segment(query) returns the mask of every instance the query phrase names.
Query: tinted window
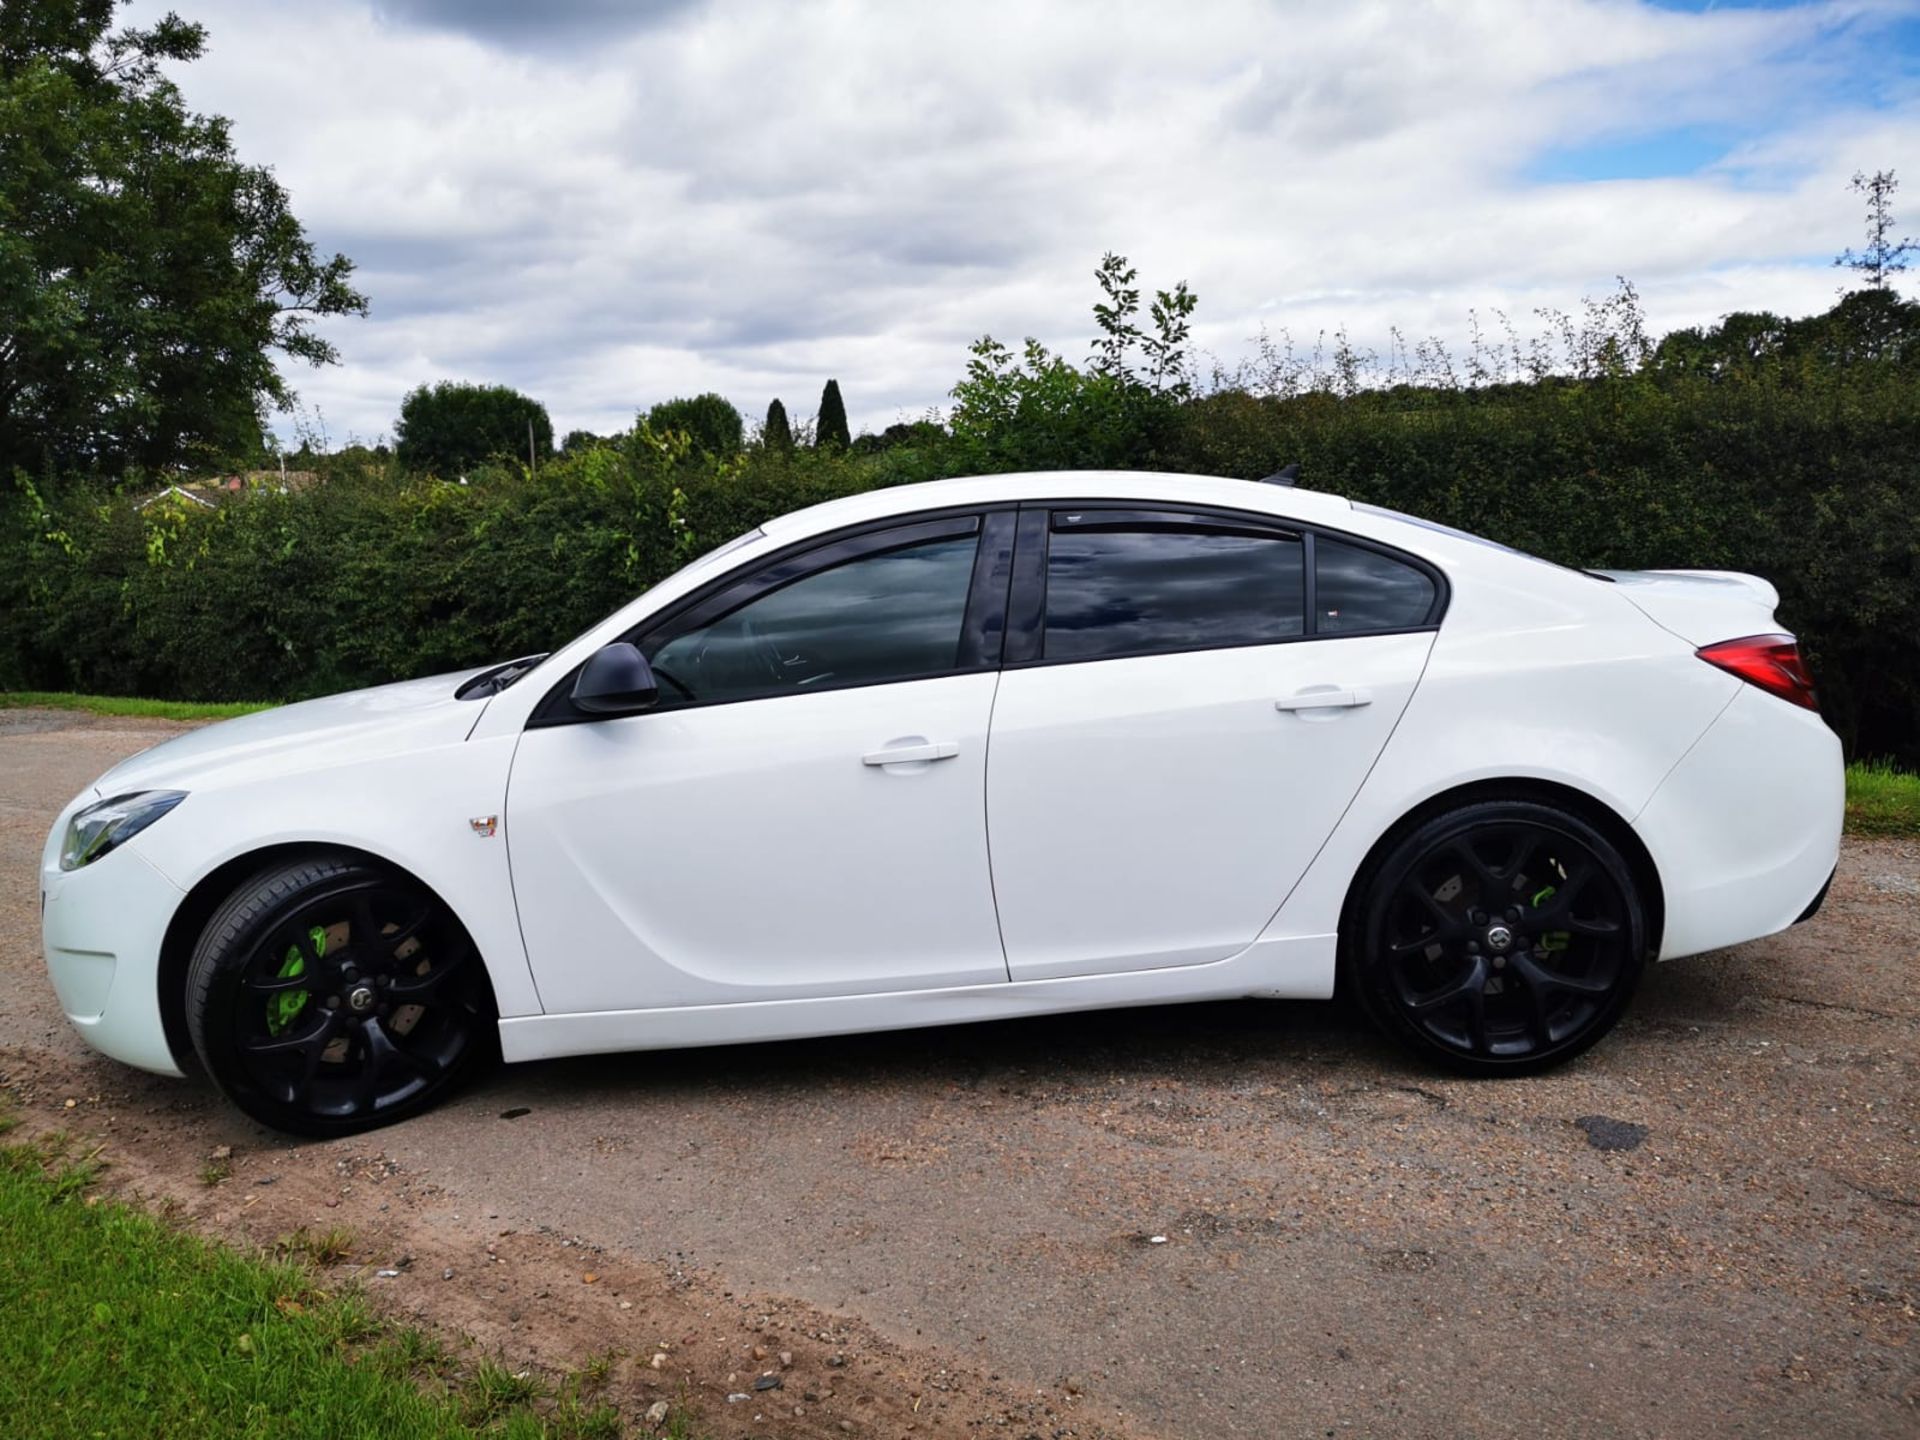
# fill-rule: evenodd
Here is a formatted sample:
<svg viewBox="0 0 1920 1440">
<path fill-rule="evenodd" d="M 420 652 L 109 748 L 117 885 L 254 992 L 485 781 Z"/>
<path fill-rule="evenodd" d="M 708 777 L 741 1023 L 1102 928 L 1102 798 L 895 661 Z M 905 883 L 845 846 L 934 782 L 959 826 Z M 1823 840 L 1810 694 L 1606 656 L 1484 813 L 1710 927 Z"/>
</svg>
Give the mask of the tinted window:
<svg viewBox="0 0 1920 1440">
<path fill-rule="evenodd" d="M 1323 635 L 1410 628 L 1425 625 L 1435 599 L 1435 582 L 1424 572 L 1380 553 L 1321 537 L 1316 539 L 1316 632 Z"/>
<path fill-rule="evenodd" d="M 1303 549 L 1298 538 L 1184 524 L 1142 525 L 1059 526 L 1049 538 L 1043 658 L 1050 660 L 1077 660 L 1277 642 L 1304 633 Z"/>
<path fill-rule="evenodd" d="M 803 577 L 747 602 L 709 625 L 646 646 L 664 705 L 748 699 L 824 687 L 878 683 L 937 674 L 955 667 L 978 537 L 966 536 L 865 555 Z"/>
</svg>

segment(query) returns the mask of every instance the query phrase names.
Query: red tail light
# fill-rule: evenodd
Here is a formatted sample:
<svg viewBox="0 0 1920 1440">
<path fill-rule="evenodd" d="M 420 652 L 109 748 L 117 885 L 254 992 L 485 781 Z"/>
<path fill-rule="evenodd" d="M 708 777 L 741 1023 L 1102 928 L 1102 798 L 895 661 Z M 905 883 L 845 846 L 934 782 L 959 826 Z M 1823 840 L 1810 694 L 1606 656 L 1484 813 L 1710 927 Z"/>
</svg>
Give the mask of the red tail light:
<svg viewBox="0 0 1920 1440">
<path fill-rule="evenodd" d="M 1818 708 L 1812 676 L 1792 635 L 1766 634 L 1719 642 L 1697 650 L 1698 657 L 1789 702 L 1814 710 Z"/>
</svg>

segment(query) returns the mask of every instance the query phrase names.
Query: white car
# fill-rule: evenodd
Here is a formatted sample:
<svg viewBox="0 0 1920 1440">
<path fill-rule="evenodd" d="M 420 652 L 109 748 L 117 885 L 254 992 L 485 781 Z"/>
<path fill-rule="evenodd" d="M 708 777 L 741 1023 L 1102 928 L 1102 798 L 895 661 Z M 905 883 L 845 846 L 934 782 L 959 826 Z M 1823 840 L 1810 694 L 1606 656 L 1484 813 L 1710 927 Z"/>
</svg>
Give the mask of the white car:
<svg viewBox="0 0 1920 1440">
<path fill-rule="evenodd" d="M 1053 473 L 958 480 L 866 493 L 782 517 L 707 555 L 547 657 L 292 705 L 188 733 L 120 763 L 59 815 L 42 861 L 45 956 L 64 1011 L 93 1046 L 139 1068 L 177 1075 L 192 1056 L 249 1116 L 290 1132 L 344 1134 L 423 1110 L 497 1049 L 507 1060 L 842 1033 L 1227 997 L 1328 997 L 1343 979 L 1381 1026 L 1426 1058 L 1475 1074 L 1527 1073 L 1578 1055 L 1618 1020 L 1646 965 L 1777 932 L 1814 911 L 1836 866 L 1843 807 L 1842 756 L 1766 581 L 1703 571 L 1583 574 L 1396 513 L 1284 486 L 1163 474 Z"/>
</svg>

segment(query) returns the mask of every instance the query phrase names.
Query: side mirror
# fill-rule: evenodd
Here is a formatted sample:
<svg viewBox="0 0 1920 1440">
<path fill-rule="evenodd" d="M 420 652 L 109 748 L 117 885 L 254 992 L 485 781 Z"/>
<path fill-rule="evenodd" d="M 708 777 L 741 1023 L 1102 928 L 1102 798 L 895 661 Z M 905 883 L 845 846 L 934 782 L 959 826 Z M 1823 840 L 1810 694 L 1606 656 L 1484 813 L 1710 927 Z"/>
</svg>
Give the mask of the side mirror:
<svg viewBox="0 0 1920 1440">
<path fill-rule="evenodd" d="M 594 715 L 614 716 L 636 713 L 652 707 L 658 700 L 657 682 L 645 657 L 632 643 L 622 641 L 609 644 L 594 653 L 580 670 L 571 693 L 572 702 L 580 709 Z"/>
</svg>

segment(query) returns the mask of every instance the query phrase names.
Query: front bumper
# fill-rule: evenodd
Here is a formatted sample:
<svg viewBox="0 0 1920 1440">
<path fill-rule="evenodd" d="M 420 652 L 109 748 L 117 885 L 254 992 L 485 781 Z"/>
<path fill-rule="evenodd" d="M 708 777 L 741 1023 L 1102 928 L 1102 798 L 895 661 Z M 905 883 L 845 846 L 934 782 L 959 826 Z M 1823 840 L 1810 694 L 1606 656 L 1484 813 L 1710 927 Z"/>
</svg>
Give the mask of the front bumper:
<svg viewBox="0 0 1920 1440">
<path fill-rule="evenodd" d="M 184 894 L 131 846 L 123 846 L 91 865 L 68 873 L 49 863 L 42 866 L 42 945 L 49 974 L 66 1018 L 92 1047 L 115 1059 L 151 1072 L 175 1076 L 183 1074 L 168 1045 L 159 1005 L 158 964 L 165 931 Z"/>
<path fill-rule="evenodd" d="M 1664 781 L 1633 824 L 1659 870 L 1666 904 L 1660 959 L 1669 959 L 1715 950 L 1781 931 L 1809 915 L 1836 870 L 1845 805 L 1843 759 L 1839 740 L 1818 715 L 1746 686 Z"/>
</svg>

